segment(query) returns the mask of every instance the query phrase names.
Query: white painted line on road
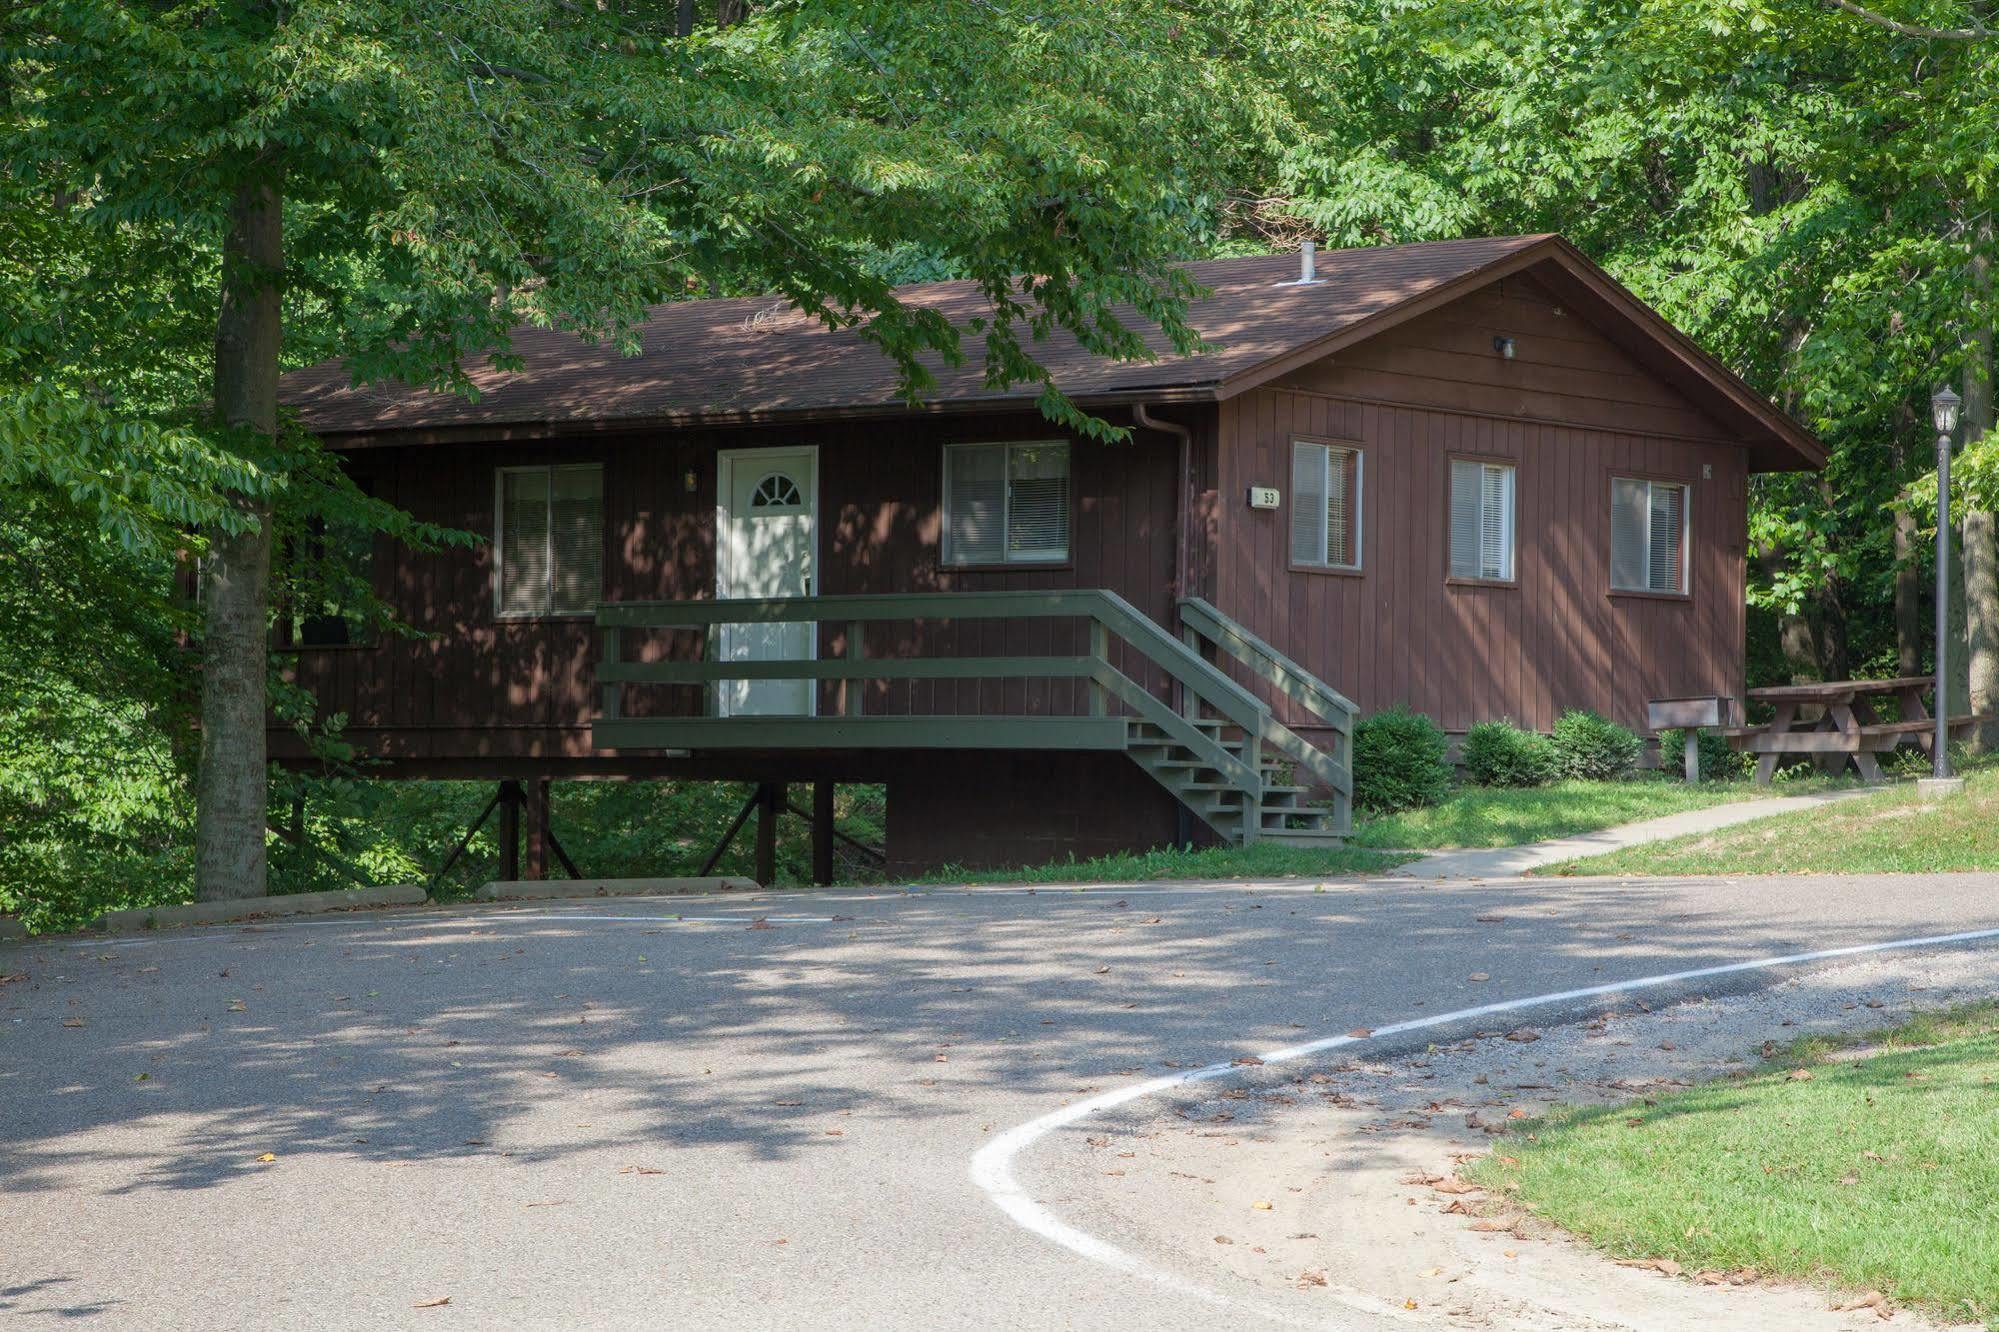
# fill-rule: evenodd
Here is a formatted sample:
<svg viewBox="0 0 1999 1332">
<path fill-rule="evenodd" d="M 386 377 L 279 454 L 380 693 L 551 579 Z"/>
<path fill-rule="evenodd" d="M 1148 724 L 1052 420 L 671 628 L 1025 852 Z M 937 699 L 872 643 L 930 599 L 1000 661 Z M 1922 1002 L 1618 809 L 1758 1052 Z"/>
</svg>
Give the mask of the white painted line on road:
<svg viewBox="0 0 1999 1332">
<path fill-rule="evenodd" d="M 1049 1134 L 1105 1112 L 1171 1090 L 1240 1075 L 1258 1065 L 1239 1065 L 1230 1061 L 1159 1077 L 1072 1104 L 1002 1133 L 973 1155 L 968 1170 L 973 1183 L 1017 1225 L 1086 1259 L 1222 1304 L 1226 1299 L 1063 1221 L 1024 1190 L 1013 1173 L 1014 1162 L 1023 1152 Z M 1365 1045 L 1388 1037 L 1515 1011 L 1668 986 L 1729 975 L 1879 953 L 1999 939 L 1998 927 L 1796 953 L 1679 971 L 1501 1001 L 1378 1026 L 1364 1036 L 1343 1034 L 1270 1050 L 1255 1056 L 1261 1065 L 1285 1063 L 1341 1047 Z M 1403 1311 L 1350 1290 L 1331 1292 L 1373 1314 L 1398 1314 Z"/>
</svg>

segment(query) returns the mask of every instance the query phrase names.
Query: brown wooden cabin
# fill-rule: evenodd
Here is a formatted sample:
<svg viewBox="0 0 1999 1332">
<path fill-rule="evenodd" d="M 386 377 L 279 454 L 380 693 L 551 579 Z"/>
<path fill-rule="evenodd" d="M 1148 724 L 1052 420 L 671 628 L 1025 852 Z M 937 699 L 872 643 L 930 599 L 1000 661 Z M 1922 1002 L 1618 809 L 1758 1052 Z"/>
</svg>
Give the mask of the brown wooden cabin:
<svg viewBox="0 0 1999 1332">
<path fill-rule="evenodd" d="M 426 638 L 350 646 L 322 626 L 296 654 L 295 673 L 383 775 L 485 779 L 674 778 L 886 783 L 892 865 L 1025 863 L 1192 838 L 1336 839 L 1348 830 L 1349 730 L 1354 714 L 1404 702 L 1456 731 L 1491 717 L 1545 730 L 1565 707 L 1593 708 L 1637 728 L 1649 697 L 1743 692 L 1746 483 L 1751 472 L 1819 466 L 1822 446 L 1557 236 L 1525 236 L 1339 251 L 1203 262 L 1194 322 L 1217 351 L 1144 363 L 1106 363 L 1057 338 L 1037 350 L 1075 401 L 1133 432 L 1113 444 L 1072 437 L 1038 415 L 1029 392 L 988 389 L 977 368 L 945 369 L 921 408 L 898 401 L 891 365 L 854 332 L 832 332 L 773 298 L 687 302 L 654 310 L 637 357 L 540 330 L 518 334 L 523 372 L 475 371 L 479 398 L 353 386 L 338 363 L 287 375 L 282 396 L 376 494 L 425 519 L 489 537 L 478 549 L 375 551 L 375 585 Z M 969 283 L 932 283 L 901 293 L 965 325 L 982 307 Z M 296 737 L 273 730 L 278 756 L 303 761 Z"/>
</svg>

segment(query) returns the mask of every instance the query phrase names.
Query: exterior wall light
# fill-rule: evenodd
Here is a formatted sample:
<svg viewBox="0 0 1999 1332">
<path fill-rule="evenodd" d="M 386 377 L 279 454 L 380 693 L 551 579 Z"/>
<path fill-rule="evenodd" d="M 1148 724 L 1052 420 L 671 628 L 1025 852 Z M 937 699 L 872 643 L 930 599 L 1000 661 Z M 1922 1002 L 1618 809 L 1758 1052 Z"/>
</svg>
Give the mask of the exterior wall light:
<svg viewBox="0 0 1999 1332">
<path fill-rule="evenodd" d="M 1514 359 L 1516 350 L 1514 338 L 1502 335 L 1492 338 L 1492 346 L 1494 350 L 1502 359 L 1509 360 Z"/>
</svg>

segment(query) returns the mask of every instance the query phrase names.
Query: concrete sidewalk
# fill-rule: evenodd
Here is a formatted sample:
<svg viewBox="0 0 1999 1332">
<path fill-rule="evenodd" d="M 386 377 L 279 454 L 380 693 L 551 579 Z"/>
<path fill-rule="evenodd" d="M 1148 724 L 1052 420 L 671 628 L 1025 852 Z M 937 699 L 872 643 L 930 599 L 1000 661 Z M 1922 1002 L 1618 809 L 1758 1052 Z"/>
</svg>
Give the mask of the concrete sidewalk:
<svg viewBox="0 0 1999 1332">
<path fill-rule="evenodd" d="M 1583 835 L 1511 847 L 1432 853 L 1387 872 L 1393 875 L 1431 880 L 1450 878 L 1498 878 L 1516 876 L 1566 861 L 1675 837 L 1706 832 L 1873 795 L 1893 787 L 1862 787 L 1808 795 L 1750 800 L 1719 805 L 1618 826 Z"/>
</svg>

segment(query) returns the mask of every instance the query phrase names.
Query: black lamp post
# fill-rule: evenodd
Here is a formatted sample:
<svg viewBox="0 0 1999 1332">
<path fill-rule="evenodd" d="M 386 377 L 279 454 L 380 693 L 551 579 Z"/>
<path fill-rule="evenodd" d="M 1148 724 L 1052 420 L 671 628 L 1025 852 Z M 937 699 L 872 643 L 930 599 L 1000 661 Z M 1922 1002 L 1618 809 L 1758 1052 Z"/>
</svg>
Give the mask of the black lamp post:
<svg viewBox="0 0 1999 1332">
<path fill-rule="evenodd" d="M 1933 423 L 1936 429 L 1936 468 L 1938 484 L 1938 520 L 1936 542 L 1935 652 L 1933 775 L 1939 781 L 1949 778 L 1948 735 L 1948 708 L 1946 696 L 1948 630 L 1949 497 L 1949 469 L 1953 435 L 1958 427 L 1961 398 L 1947 386 L 1941 387 L 1932 395 Z"/>
</svg>

